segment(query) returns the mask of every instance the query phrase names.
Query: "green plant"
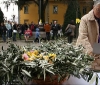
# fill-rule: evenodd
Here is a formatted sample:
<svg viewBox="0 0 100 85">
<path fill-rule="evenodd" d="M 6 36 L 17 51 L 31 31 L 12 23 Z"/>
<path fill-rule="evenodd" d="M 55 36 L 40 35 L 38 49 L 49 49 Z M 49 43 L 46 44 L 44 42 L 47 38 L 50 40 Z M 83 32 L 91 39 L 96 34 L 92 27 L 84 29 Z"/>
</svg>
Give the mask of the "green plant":
<svg viewBox="0 0 100 85">
<path fill-rule="evenodd" d="M 86 80 L 88 81 L 92 78 L 93 74 L 93 72 L 91 69 L 91 64 L 94 59 L 93 58 L 93 57 L 86 54 L 83 51 L 84 48 L 81 46 L 78 47 L 74 46 L 71 44 L 66 43 L 66 41 L 62 40 L 57 40 L 59 41 L 54 41 L 46 43 L 42 43 L 38 46 L 25 46 L 21 47 L 17 45 L 13 44 L 10 43 L 10 44 L 7 50 L 1 51 L 0 56 L 0 83 L 2 84 L 3 82 L 7 83 L 8 82 L 13 82 L 14 78 L 15 79 L 22 83 L 22 84 L 26 83 L 23 81 L 23 78 L 27 78 L 29 80 L 34 79 L 38 79 L 43 78 L 45 82 L 46 75 L 47 76 L 58 75 L 58 81 L 62 80 L 63 79 L 67 76 L 73 75 L 74 76 L 78 77 L 78 78 L 82 77 Z"/>
</svg>

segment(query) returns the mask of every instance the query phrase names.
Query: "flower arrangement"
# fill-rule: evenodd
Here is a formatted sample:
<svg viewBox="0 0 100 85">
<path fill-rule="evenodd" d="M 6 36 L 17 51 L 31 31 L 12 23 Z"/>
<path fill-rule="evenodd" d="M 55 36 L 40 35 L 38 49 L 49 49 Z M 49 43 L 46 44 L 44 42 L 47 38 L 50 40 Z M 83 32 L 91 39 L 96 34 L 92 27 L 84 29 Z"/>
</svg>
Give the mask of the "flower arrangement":
<svg viewBox="0 0 100 85">
<path fill-rule="evenodd" d="M 66 77 L 68 77 L 69 79 L 70 75 L 71 75 L 75 76 L 79 78 L 81 77 L 88 81 L 92 78 L 93 72 L 91 69 L 91 64 L 94 59 L 93 57 L 86 54 L 83 51 L 84 48 L 81 46 L 77 47 L 71 44 L 66 43 L 66 41 L 64 40 L 57 40 L 59 41 L 54 41 L 46 43 L 42 43 L 38 46 L 32 45 L 23 46 L 19 46 L 15 44 L 11 44 L 10 42 L 9 48 L 8 46 L 7 50 L 2 50 L 0 53 L 0 83 L 14 83 L 15 81 L 19 81 L 17 82 L 24 84 L 26 79 L 29 80 L 38 79 L 36 80 L 42 79 L 45 81 L 48 75 L 51 79 L 49 80 L 53 81 L 53 78 L 52 78 L 55 74 L 57 77 L 57 81 L 59 82 L 65 78 Z"/>
<path fill-rule="evenodd" d="M 22 56 L 23 59 L 27 61 L 32 61 L 36 59 L 43 60 L 45 60 L 49 62 L 49 63 L 56 59 L 56 54 L 53 53 L 49 54 L 51 53 L 48 54 L 44 53 L 40 53 L 40 55 L 38 50 L 30 50 L 32 51 L 25 52 Z"/>
</svg>

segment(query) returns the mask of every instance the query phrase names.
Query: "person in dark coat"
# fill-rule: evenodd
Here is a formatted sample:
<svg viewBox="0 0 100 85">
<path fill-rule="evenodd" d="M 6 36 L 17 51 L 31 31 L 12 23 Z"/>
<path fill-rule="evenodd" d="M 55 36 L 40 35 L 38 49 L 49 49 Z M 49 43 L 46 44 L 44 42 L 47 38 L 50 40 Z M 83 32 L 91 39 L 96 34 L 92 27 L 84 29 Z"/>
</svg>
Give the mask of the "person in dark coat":
<svg viewBox="0 0 100 85">
<path fill-rule="evenodd" d="M 4 42 L 6 42 L 6 33 L 7 29 L 3 22 L 2 21 L 0 28 L 1 35 Z"/>
<path fill-rule="evenodd" d="M 55 38 L 58 39 L 58 34 L 59 26 L 55 20 L 54 23 L 55 24 L 53 24 L 51 29 L 53 33 L 52 39 L 54 40 Z"/>
<path fill-rule="evenodd" d="M 17 31 L 17 26 L 16 21 L 13 26 L 13 41 L 16 41 L 16 37 Z"/>
</svg>

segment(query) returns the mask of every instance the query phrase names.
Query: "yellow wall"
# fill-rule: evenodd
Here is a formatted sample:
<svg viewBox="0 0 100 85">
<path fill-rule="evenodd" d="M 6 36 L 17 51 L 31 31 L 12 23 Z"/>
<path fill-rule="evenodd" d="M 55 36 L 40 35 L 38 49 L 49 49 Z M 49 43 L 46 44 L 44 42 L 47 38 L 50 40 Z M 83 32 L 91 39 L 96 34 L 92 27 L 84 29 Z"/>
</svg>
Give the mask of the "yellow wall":
<svg viewBox="0 0 100 85">
<path fill-rule="evenodd" d="M 85 15 L 83 13 L 83 8 L 86 7 L 87 9 L 86 13 L 87 13 L 92 9 L 93 5 L 93 0 L 78 0 L 80 5 L 81 16 Z"/>
<path fill-rule="evenodd" d="M 63 3 L 59 3 L 61 2 L 57 3 L 56 2 L 54 3 L 55 2 L 50 2 L 47 6 L 45 13 L 45 21 L 49 22 L 50 24 L 53 20 L 57 20 L 59 22 L 57 23 L 63 24 L 64 19 L 64 15 L 66 11 L 67 5 Z M 38 22 L 39 17 L 37 16 L 39 16 L 38 11 L 38 6 L 35 4 L 30 4 L 29 6 L 29 10 L 28 14 L 24 14 L 24 10 L 22 9 L 20 12 L 20 23 L 23 24 L 24 22 L 24 20 L 29 20 L 28 24 L 29 23 L 31 23 L 31 21 L 32 21 L 37 24 Z M 53 14 L 53 5 L 57 5 L 58 7 L 58 13 L 57 14 Z"/>
<path fill-rule="evenodd" d="M 59 3 L 55 2 L 56 3 L 52 2 L 50 3 L 49 4 L 49 11 L 50 9 L 49 14 L 49 22 L 52 22 L 53 20 L 57 20 L 58 23 L 62 25 L 64 20 L 64 16 L 67 8 L 67 4 L 62 3 L 58 2 Z M 53 13 L 53 6 L 56 5 L 58 6 L 58 13 L 56 14 Z"/>
<path fill-rule="evenodd" d="M 50 1 L 46 8 L 45 13 L 45 21 L 49 22 L 50 23 L 54 21 L 52 20 L 57 20 L 58 23 L 62 25 L 64 20 L 64 16 L 67 8 L 67 4 L 66 4 L 59 2 Z M 39 15 L 38 12 L 38 6 L 34 3 L 33 3 L 29 5 L 29 10 L 28 14 L 24 14 L 24 10 L 21 10 L 20 13 L 20 23 L 23 24 L 25 19 L 30 21 L 28 23 L 28 24 L 31 23 L 32 20 L 35 24 L 38 24 Z M 91 2 L 94 2 L 92 0 L 88 0 L 88 3 L 87 0 L 79 0 L 81 13 L 82 14 L 83 7 L 86 6 L 87 6 L 87 12 L 90 11 L 91 7 Z M 53 13 L 53 7 L 54 5 L 58 6 L 58 13 L 56 14 Z"/>
<path fill-rule="evenodd" d="M 22 9 L 20 12 L 20 23 L 23 24 L 24 22 L 24 20 L 29 20 L 28 24 L 29 23 L 31 23 L 33 21 L 35 23 L 39 22 L 38 21 L 38 6 L 37 5 L 33 3 L 34 4 L 30 4 L 28 9 L 28 11 L 29 9 L 28 14 L 24 14 L 24 10 Z"/>
</svg>

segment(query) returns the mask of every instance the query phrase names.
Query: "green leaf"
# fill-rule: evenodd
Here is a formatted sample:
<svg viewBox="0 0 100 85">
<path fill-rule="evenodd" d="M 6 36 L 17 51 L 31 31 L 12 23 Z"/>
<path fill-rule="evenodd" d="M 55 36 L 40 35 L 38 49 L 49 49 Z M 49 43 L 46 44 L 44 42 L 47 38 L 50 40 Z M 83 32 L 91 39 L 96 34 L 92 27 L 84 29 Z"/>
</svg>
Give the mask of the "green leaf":
<svg viewBox="0 0 100 85">
<path fill-rule="evenodd" d="M 22 68 L 22 72 L 24 72 L 27 76 L 31 77 L 30 73 L 27 71 L 23 69 Z"/>
<path fill-rule="evenodd" d="M 40 76 L 40 75 L 38 74 L 37 76 L 39 80 Z"/>
<path fill-rule="evenodd" d="M 24 61 L 25 65 L 36 66 L 36 63 L 35 62 L 31 62 L 27 61 L 29 62 L 25 62 Z"/>
<path fill-rule="evenodd" d="M 98 85 L 98 77 L 96 77 L 96 80 L 95 85 Z"/>
<path fill-rule="evenodd" d="M 15 63 L 18 57 L 17 55 L 13 61 Z"/>
<path fill-rule="evenodd" d="M 19 81 L 20 81 L 22 85 L 25 85 L 25 82 L 18 76 L 17 76 Z"/>
<path fill-rule="evenodd" d="M 93 73 L 91 73 L 88 78 L 88 83 L 90 81 L 93 76 Z"/>
<path fill-rule="evenodd" d="M 89 82 L 90 85 L 94 83 L 93 82 L 97 81 L 96 80 L 97 75 L 95 74 Z"/>
<path fill-rule="evenodd" d="M 49 70 L 50 69 L 47 69 L 45 70 L 55 75 L 55 73 L 54 72 Z"/>
<path fill-rule="evenodd" d="M 7 75 L 7 81 L 9 81 L 10 76 L 8 72 Z"/>
<path fill-rule="evenodd" d="M 4 77 L 4 76 L 6 73 L 2 71 L 0 73 L 0 77 Z"/>
<path fill-rule="evenodd" d="M 11 70 L 11 74 L 13 74 L 14 65 L 13 67 L 12 65 Z"/>
<path fill-rule="evenodd" d="M 70 77 L 70 75 L 68 75 L 68 80 Z"/>
<path fill-rule="evenodd" d="M 43 70 L 44 78 L 44 82 L 46 77 L 45 67 Z"/>
</svg>

